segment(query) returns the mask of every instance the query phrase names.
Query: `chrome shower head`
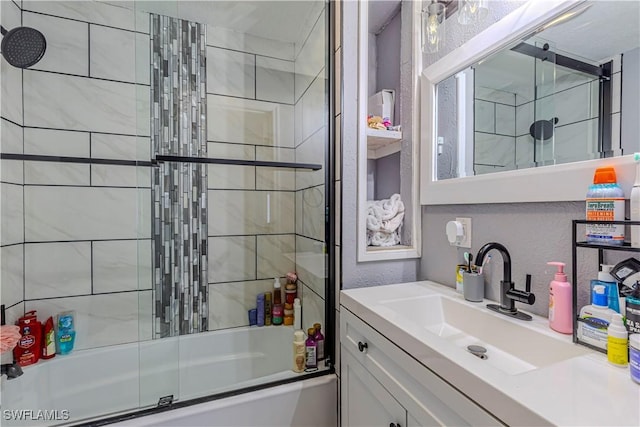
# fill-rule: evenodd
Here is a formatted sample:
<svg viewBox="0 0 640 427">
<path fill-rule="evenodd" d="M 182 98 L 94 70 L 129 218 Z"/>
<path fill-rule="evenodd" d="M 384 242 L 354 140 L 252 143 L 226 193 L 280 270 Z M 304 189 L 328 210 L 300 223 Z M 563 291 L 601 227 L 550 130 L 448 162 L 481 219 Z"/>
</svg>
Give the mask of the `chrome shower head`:
<svg viewBox="0 0 640 427">
<path fill-rule="evenodd" d="M 17 27 L 7 31 L 4 27 L 0 27 L 3 38 L 1 44 L 2 55 L 10 65 L 20 68 L 27 68 L 32 66 L 41 60 L 45 53 L 46 49 L 46 40 L 43 34 L 39 31 L 33 28 L 27 27 Z"/>
</svg>

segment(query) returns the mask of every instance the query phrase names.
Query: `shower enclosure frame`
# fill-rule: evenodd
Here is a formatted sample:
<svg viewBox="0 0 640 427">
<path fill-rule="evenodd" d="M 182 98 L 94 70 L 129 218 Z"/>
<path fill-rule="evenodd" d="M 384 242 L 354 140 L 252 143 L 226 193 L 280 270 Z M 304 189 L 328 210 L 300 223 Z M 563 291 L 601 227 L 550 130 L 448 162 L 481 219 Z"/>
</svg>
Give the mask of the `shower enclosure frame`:
<svg viewBox="0 0 640 427">
<path fill-rule="evenodd" d="M 329 0 L 325 2 L 326 7 L 325 28 L 327 32 L 325 39 L 327 46 L 325 54 L 325 65 L 329 70 L 325 84 L 325 97 L 327 104 L 327 138 L 324 151 L 325 177 L 324 189 L 325 193 L 325 243 L 326 249 L 325 264 L 326 268 L 324 313 L 325 317 L 325 339 L 326 369 L 313 372 L 308 372 L 301 376 L 274 381 L 177 402 L 165 402 L 161 399 L 156 407 L 134 410 L 118 415 L 100 418 L 74 424 L 76 426 L 98 426 L 107 425 L 144 416 L 186 407 L 277 386 L 336 373 L 335 349 L 337 337 L 335 310 L 336 295 L 341 285 L 341 279 L 337 276 L 336 261 L 336 245 L 341 243 L 336 235 L 336 221 L 341 221 L 336 216 L 336 143 L 335 114 L 336 88 L 335 51 L 336 7 L 342 7 L 334 1 Z M 158 155 L 150 162 L 135 162 L 139 166 L 153 166 L 165 162 L 195 162 L 205 164 L 221 164 L 263 166 L 312 170 L 319 170 L 322 166 L 317 164 L 282 162 L 234 160 L 212 158 L 198 159 L 175 156 L 164 156 Z M 44 161 L 78 162 L 81 160 L 73 158 L 55 157 Z M 81 159 L 88 162 L 101 163 L 95 159 Z"/>
</svg>

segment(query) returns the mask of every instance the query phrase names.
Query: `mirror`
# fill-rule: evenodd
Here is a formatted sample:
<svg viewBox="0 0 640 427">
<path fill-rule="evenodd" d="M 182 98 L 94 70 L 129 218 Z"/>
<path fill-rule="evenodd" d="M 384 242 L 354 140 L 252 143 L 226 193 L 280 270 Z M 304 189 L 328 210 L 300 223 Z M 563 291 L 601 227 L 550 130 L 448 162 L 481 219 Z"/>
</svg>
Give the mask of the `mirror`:
<svg viewBox="0 0 640 427">
<path fill-rule="evenodd" d="M 422 143 L 429 149 L 423 151 L 423 174 L 422 203 L 463 203 L 453 197 L 439 198 L 436 182 L 457 182 L 483 178 L 485 185 L 494 181 L 486 175 L 495 175 L 497 179 L 540 175 L 527 169 L 533 168 L 549 172 L 576 170 L 571 164 L 585 165 L 585 161 L 616 158 L 640 150 L 638 138 L 640 55 L 640 2 L 596 1 L 538 3 L 530 1 L 423 71 L 422 101 L 423 117 Z M 577 200 L 576 191 L 568 190 L 550 197 L 533 195 L 533 200 Z M 530 201 L 530 198 L 505 196 L 496 198 L 505 201 Z M 479 197 L 471 197 L 466 203 L 489 201 Z M 588 178 L 580 191 L 589 184 Z"/>
<path fill-rule="evenodd" d="M 640 56 L 640 2 L 617 1 L 613 2 L 588 2 L 569 19 L 547 28 L 491 55 L 436 84 L 438 153 L 437 180 L 616 156 L 639 147 L 623 147 L 620 140 L 621 94 L 627 88 L 638 84 L 637 68 L 633 69 Z M 635 110 L 629 113 L 638 118 L 637 102 Z"/>
</svg>

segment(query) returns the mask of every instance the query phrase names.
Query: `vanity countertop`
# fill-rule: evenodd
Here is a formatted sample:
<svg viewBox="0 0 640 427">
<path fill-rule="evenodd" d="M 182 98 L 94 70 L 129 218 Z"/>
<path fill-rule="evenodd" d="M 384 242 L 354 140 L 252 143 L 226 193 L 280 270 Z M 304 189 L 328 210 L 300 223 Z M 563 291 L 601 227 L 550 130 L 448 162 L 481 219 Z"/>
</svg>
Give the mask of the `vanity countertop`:
<svg viewBox="0 0 640 427">
<path fill-rule="evenodd" d="M 417 282 L 344 290 L 340 296 L 340 304 L 353 313 L 413 357 L 508 425 L 640 426 L 640 386 L 631 380 L 628 368 L 614 367 L 607 362 L 606 355 L 572 343 L 571 336 L 559 334 L 549 329 L 547 319 L 536 315 L 530 322 L 508 318 L 487 309 L 485 303 L 470 303 L 453 289 L 433 282 Z M 505 322 L 515 322 L 514 326 L 526 328 L 548 339 L 559 340 L 564 347 L 576 346 L 577 356 L 518 373 L 506 373 L 448 342 L 426 328 L 408 320 L 385 306 L 388 302 L 419 299 L 431 295 L 440 295 L 496 317 Z M 532 345 L 531 352 L 544 352 L 549 350 Z"/>
</svg>

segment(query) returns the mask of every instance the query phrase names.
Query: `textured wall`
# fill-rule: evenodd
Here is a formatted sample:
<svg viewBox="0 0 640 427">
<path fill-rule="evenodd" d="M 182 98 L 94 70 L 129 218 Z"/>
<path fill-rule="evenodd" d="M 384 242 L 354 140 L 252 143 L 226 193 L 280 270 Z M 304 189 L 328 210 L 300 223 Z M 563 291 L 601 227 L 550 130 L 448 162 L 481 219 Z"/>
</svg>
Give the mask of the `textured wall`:
<svg viewBox="0 0 640 427">
<path fill-rule="evenodd" d="M 559 261 L 567 263 L 567 273 L 571 279 L 571 220 L 584 218 L 584 202 L 567 202 L 563 203 L 536 203 L 436 206 L 423 206 L 423 256 L 421 260 L 419 279 L 426 279 L 455 287 L 455 265 L 462 262 L 465 249 L 459 249 L 449 245 L 444 231 L 446 223 L 458 216 L 472 218 L 472 252 L 474 256 L 482 245 L 489 242 L 501 242 L 510 252 L 512 263 L 512 279 L 518 288 L 524 288 L 525 274 L 532 274 L 532 288 L 537 300 L 533 307 L 518 305 L 528 311 L 545 316 L 548 312 L 548 287 L 556 269 L 545 264 L 549 261 Z M 487 298 L 499 301 L 499 283 L 503 276 L 501 255 L 497 252 L 491 251 L 492 259 L 486 271 L 485 292 Z M 597 276 L 597 250 L 579 248 L 578 257 L 579 283 L 584 290 L 589 280 Z M 583 304 L 587 303 L 587 293 L 583 291 L 579 295 Z"/>
<path fill-rule="evenodd" d="M 414 260 L 405 260 L 357 263 L 357 188 L 358 110 L 357 106 L 358 92 L 358 12 L 359 2 L 347 1 L 343 3 L 342 28 L 343 33 L 342 52 L 343 69 L 342 120 L 342 254 L 342 275 L 343 289 L 366 286 L 371 286 L 415 280 L 418 262 Z M 401 155 L 401 170 L 409 172 L 403 172 L 402 182 L 410 178 L 410 151 L 405 151 L 409 137 L 403 141 L 403 151 Z M 410 68 L 410 49 L 405 50 L 404 40 L 412 35 L 402 34 L 402 72 Z M 402 18 L 403 28 L 406 32 L 409 7 L 403 5 Z M 410 111 L 406 110 L 406 101 L 402 100 L 400 108 L 402 117 L 410 117 Z M 410 90 L 401 81 L 401 91 Z M 406 133 L 409 130 L 403 122 L 403 129 Z M 402 187 L 403 199 L 405 189 Z M 409 55 L 407 60 L 407 50 Z"/>
</svg>

